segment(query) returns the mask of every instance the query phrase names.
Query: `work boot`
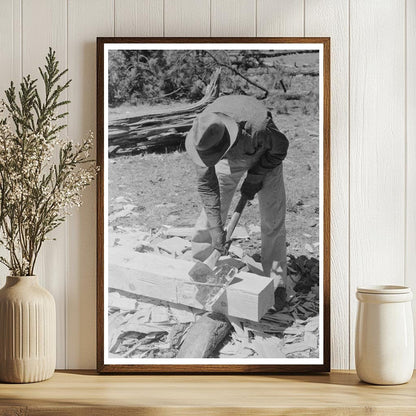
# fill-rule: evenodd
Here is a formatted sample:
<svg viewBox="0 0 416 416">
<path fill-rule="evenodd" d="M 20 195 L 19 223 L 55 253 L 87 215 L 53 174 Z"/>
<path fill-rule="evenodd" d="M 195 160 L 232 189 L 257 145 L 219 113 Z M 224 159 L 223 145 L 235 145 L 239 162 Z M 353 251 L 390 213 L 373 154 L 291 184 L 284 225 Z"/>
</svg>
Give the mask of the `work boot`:
<svg viewBox="0 0 416 416">
<path fill-rule="evenodd" d="M 287 302 L 287 292 L 285 287 L 284 286 L 280 286 L 276 288 L 274 295 L 274 308 L 278 311 L 282 310 L 286 304 Z"/>
</svg>

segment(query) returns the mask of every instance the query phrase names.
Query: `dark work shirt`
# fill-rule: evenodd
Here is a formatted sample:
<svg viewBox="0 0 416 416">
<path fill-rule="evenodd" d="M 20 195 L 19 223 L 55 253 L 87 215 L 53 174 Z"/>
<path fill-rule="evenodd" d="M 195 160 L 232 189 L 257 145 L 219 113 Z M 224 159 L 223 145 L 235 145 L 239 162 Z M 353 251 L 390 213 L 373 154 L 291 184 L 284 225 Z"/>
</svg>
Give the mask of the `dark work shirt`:
<svg viewBox="0 0 416 416">
<path fill-rule="evenodd" d="M 235 143 L 223 157 L 230 160 L 238 160 L 254 154 L 255 165 L 248 167 L 247 177 L 249 181 L 262 182 L 264 175 L 271 170 L 280 165 L 286 156 L 288 148 L 288 141 L 285 135 L 279 131 L 272 119 L 271 114 L 261 102 L 252 97 L 240 95 L 231 95 L 218 98 L 203 111 L 206 112 L 221 112 L 233 118 L 239 126 L 239 132 Z M 214 167 L 204 168 L 198 167 L 198 189 L 211 227 L 223 226 L 220 214 L 220 201 L 218 181 L 216 176 Z"/>
</svg>

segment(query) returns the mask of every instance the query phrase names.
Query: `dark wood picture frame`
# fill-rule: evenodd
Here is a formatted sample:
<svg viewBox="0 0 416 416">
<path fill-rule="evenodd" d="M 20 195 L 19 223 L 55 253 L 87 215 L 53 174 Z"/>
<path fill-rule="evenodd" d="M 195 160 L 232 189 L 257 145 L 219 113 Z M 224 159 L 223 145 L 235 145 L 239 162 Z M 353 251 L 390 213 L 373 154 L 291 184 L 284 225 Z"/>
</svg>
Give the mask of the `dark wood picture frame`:
<svg viewBox="0 0 416 416">
<path fill-rule="evenodd" d="M 97 123 L 96 127 L 97 143 L 97 163 L 100 168 L 97 179 L 97 330 L 97 370 L 101 373 L 160 373 L 171 374 L 220 373 L 224 374 L 241 373 L 289 373 L 326 372 L 330 371 L 330 38 L 324 37 L 296 38 L 298 37 L 282 38 L 261 37 L 255 38 L 147 38 L 123 37 L 113 38 L 99 37 L 97 41 Z M 143 365 L 131 364 L 106 364 L 104 360 L 105 355 L 104 346 L 104 293 L 107 289 L 104 284 L 104 143 L 104 76 L 104 46 L 109 43 L 179 43 L 267 43 L 274 44 L 279 43 L 296 44 L 323 44 L 323 196 L 323 250 L 324 258 L 320 260 L 323 267 L 323 312 L 323 340 L 323 364 L 289 364 L 281 365 L 259 364 L 196 364 L 147 364 Z"/>
</svg>

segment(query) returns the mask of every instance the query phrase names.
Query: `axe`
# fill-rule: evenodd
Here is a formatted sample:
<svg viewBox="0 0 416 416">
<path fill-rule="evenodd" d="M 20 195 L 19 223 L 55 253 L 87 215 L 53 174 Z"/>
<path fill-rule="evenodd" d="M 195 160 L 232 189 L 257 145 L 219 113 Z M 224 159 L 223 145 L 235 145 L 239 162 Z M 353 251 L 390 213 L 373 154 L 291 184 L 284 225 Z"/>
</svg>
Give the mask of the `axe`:
<svg viewBox="0 0 416 416">
<path fill-rule="evenodd" d="M 213 272 L 213 270 L 222 254 L 219 250 L 214 249 L 211 255 L 203 262 L 197 262 L 192 268 L 189 272 L 189 276 L 194 280 L 198 282 L 206 282 L 208 278 Z M 245 207 L 247 202 L 247 198 L 242 194 L 236 207 L 228 225 L 226 235 L 225 253 L 227 254 L 232 241 L 231 238 L 237 224 Z"/>
</svg>

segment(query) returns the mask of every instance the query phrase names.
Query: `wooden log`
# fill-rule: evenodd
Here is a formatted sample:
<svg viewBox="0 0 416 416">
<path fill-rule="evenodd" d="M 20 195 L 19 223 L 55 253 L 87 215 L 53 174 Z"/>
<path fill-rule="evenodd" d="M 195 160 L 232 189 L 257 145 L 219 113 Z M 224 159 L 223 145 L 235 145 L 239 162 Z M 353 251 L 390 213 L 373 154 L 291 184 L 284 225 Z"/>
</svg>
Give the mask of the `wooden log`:
<svg viewBox="0 0 416 416">
<path fill-rule="evenodd" d="M 219 79 L 221 70 L 217 69 L 213 74 L 210 82 L 206 89 L 206 91 L 203 98 L 197 102 L 183 107 L 178 109 L 174 108 L 170 110 L 162 109 L 164 110 L 158 110 L 148 113 L 136 116 L 134 116 L 122 119 L 118 119 L 111 123 L 112 126 L 114 124 L 125 123 L 129 124 L 144 120 L 162 118 L 167 116 L 182 115 L 186 114 L 193 113 L 198 110 L 205 107 L 210 102 L 218 96 L 219 92 Z"/>
<path fill-rule="evenodd" d="M 117 156 L 137 154 L 142 153 L 146 151 L 156 151 L 162 148 L 174 147 L 175 146 L 181 146 L 177 143 L 183 143 L 186 133 L 176 133 L 165 133 L 160 135 L 153 138 L 151 137 L 146 141 L 138 143 L 130 147 L 119 145 L 113 146 L 109 146 L 109 156 Z"/>
<path fill-rule="evenodd" d="M 143 130 L 139 130 L 128 132 L 119 132 L 115 133 L 111 141 L 111 145 L 123 145 L 121 144 L 131 145 L 131 141 L 145 141 L 148 137 L 158 135 L 174 130 L 178 132 L 187 131 L 192 127 L 192 121 L 190 122 L 182 122 L 175 124 L 169 124 L 163 125 L 156 127 L 149 128 L 144 131 Z"/>
<path fill-rule="evenodd" d="M 258 322 L 274 304 L 274 288 L 273 279 L 255 274 L 239 271 L 224 293 L 218 299 L 212 306 L 212 310 L 217 311 L 229 316 L 246 319 L 251 321 Z"/>
<path fill-rule="evenodd" d="M 112 123 L 109 127 L 110 130 L 116 130 L 118 129 L 123 130 L 127 130 L 133 127 L 139 128 L 142 127 L 147 127 L 155 125 L 159 125 L 161 122 L 165 123 L 169 123 L 180 120 L 194 119 L 194 113 L 189 113 L 191 114 L 177 115 L 167 114 L 163 116 L 159 117 L 155 117 L 149 118 L 136 122 L 118 122 L 118 120 Z"/>
<path fill-rule="evenodd" d="M 229 333 L 232 327 L 229 321 L 222 314 L 216 313 L 211 313 L 202 317 L 190 327 L 180 348 L 175 358 L 209 358 L 218 346 Z"/>
<path fill-rule="evenodd" d="M 116 151 L 111 152 L 110 157 L 116 154 L 123 148 L 135 148 L 136 152 L 148 150 L 156 146 L 154 143 L 150 144 L 145 141 L 151 137 L 154 141 L 161 137 L 161 146 L 164 146 L 162 136 L 164 134 L 171 133 L 170 141 L 183 142 L 186 133 L 191 128 L 193 121 L 197 114 L 205 109 L 205 107 L 218 97 L 219 91 L 219 79 L 220 71 L 218 68 L 212 76 L 210 84 L 207 86 L 205 95 L 200 101 L 178 109 L 175 107 L 168 109 L 161 110 L 146 114 L 115 120 L 109 123 L 109 127 L 108 140 L 109 146 L 117 146 Z M 141 149 L 137 148 L 137 144 L 142 142 L 145 144 Z"/>
<path fill-rule="evenodd" d="M 274 298 L 274 287 L 271 279 L 250 273 L 238 272 L 225 291 L 217 299 L 217 296 L 224 286 L 214 284 L 206 285 L 195 282 L 188 274 L 194 263 L 188 261 L 144 253 L 128 252 L 123 247 L 112 247 L 109 256 L 108 283 L 109 288 L 128 292 L 137 295 L 149 297 L 204 310 L 215 311 L 228 315 L 258 322 L 267 311 L 273 306 Z"/>
</svg>

